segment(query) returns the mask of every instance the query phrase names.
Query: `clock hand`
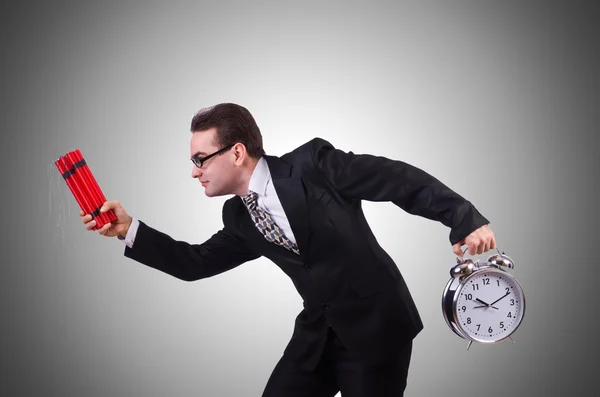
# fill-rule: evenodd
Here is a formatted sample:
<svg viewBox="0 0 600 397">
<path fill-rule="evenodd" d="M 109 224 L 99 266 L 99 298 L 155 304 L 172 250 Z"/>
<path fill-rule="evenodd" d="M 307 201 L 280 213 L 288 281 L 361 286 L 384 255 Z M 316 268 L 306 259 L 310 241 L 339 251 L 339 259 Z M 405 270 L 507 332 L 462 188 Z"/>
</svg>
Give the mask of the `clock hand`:
<svg viewBox="0 0 600 397">
<path fill-rule="evenodd" d="M 505 295 L 495 301 L 490 305 L 492 305 L 496 303 L 510 294 L 510 292 L 507 292 Z"/>
<path fill-rule="evenodd" d="M 478 298 L 475 299 L 475 300 L 483 304 L 487 307 L 488 307 L 491 305 L 487 303 Z"/>
<path fill-rule="evenodd" d="M 472 308 L 476 308 L 489 307 L 490 307 L 494 309 L 499 310 L 498 308 L 490 305 L 491 306 L 486 306 L 482 305 L 480 306 L 476 306 Z"/>
<path fill-rule="evenodd" d="M 493 303 L 489 304 L 485 302 L 478 298 L 474 299 L 486 306 L 476 306 L 473 308 L 490 307 L 491 307 L 497 310 L 499 309 L 495 307 L 494 308 Z"/>
</svg>

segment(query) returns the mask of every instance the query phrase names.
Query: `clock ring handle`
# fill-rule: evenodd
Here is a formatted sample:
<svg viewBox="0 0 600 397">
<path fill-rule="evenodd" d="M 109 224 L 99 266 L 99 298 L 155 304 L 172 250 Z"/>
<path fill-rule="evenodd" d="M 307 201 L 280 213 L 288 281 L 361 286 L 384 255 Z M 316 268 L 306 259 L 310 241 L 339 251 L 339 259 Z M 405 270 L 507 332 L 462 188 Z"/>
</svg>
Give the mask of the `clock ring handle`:
<svg viewBox="0 0 600 397">
<path fill-rule="evenodd" d="M 497 247 L 496 248 L 498 254 L 493 255 L 488 258 L 487 261 L 490 266 L 493 266 L 503 270 L 510 269 L 514 269 L 515 267 L 514 261 L 507 255 Z"/>
</svg>

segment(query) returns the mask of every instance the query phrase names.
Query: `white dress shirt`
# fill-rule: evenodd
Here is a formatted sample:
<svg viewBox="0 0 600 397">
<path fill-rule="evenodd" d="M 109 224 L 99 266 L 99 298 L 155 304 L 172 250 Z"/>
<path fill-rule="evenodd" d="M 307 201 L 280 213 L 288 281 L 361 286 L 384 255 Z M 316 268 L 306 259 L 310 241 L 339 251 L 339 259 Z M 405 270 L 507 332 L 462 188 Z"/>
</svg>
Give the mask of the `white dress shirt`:
<svg viewBox="0 0 600 397">
<path fill-rule="evenodd" d="M 291 229 L 290 225 L 274 187 L 268 165 L 264 157 L 261 157 L 257 163 L 249 182 L 249 190 L 258 194 L 257 205 L 270 214 L 272 218 L 284 233 L 292 242 L 296 243 L 296 240 Z M 130 248 L 132 248 L 139 225 L 139 220 L 132 217 L 132 222 L 126 236 L 122 241 Z"/>
</svg>

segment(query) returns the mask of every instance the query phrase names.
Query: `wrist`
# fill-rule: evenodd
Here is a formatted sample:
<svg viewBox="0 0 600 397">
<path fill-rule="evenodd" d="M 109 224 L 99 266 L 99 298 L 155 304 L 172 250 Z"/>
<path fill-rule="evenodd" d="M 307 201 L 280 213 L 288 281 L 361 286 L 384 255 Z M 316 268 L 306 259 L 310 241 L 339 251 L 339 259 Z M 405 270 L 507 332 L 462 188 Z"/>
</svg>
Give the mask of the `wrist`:
<svg viewBox="0 0 600 397">
<path fill-rule="evenodd" d="M 126 237 L 132 222 L 132 218 L 130 215 L 126 226 L 123 232 L 117 234 L 117 238 L 120 240 L 124 240 Z"/>
</svg>

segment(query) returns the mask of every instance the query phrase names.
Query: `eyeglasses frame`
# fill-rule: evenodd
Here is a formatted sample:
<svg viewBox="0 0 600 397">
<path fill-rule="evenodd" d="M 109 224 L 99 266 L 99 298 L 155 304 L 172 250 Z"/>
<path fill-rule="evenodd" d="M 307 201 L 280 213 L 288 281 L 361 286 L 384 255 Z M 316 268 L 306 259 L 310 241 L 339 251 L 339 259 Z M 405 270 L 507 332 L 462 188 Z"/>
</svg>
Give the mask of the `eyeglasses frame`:
<svg viewBox="0 0 600 397">
<path fill-rule="evenodd" d="M 236 144 L 234 143 L 233 143 L 217 151 L 202 158 L 195 156 L 190 159 L 195 166 L 199 168 L 202 168 L 204 162 L 213 157 L 231 148 Z"/>
</svg>

